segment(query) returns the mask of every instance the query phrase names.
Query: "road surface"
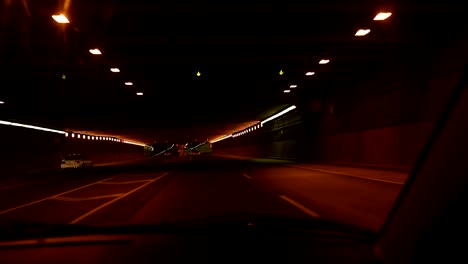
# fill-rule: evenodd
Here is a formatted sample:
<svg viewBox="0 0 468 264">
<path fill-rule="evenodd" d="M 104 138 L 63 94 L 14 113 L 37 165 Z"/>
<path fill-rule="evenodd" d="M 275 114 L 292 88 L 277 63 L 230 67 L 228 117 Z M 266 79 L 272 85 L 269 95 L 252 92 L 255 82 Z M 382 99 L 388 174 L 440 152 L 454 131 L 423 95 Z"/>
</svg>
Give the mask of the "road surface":
<svg viewBox="0 0 468 264">
<path fill-rule="evenodd" d="M 207 156 L 188 162 L 177 162 L 149 159 L 115 166 L 68 172 L 54 173 L 36 178 L 18 179 L 14 184 L 0 186 L 0 226 L 4 224 L 27 224 L 32 223 L 55 224 L 110 225 L 157 225 L 163 223 L 187 223 L 209 219 L 226 219 L 243 215 L 293 218 L 298 219 L 324 219 L 353 225 L 376 231 L 383 223 L 403 185 L 373 180 L 286 166 L 280 163 L 263 163 L 217 157 Z"/>
</svg>

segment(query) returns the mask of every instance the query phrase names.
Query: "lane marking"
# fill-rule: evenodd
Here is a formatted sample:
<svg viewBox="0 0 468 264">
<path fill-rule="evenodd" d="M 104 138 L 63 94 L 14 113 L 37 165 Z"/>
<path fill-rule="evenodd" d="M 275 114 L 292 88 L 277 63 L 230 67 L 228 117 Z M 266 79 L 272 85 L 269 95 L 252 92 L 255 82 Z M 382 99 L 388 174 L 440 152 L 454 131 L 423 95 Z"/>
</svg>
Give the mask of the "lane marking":
<svg viewBox="0 0 468 264">
<path fill-rule="evenodd" d="M 126 173 L 118 175 L 118 177 L 134 177 L 149 176 L 154 176 L 160 173 L 153 173 L 137 174 Z"/>
<path fill-rule="evenodd" d="M 252 177 L 244 173 L 242 173 L 243 176 L 249 179 L 252 179 Z"/>
<path fill-rule="evenodd" d="M 67 191 L 48 197 L 38 200 L 25 204 L 12 208 L 5 210 L 0 212 L 0 215 L 18 209 L 28 206 L 36 204 L 50 199 L 55 198 L 62 195 L 78 190 L 94 185 L 103 181 L 109 180 L 117 176 L 114 176 L 100 181 L 99 181 L 83 186 Z"/>
<path fill-rule="evenodd" d="M 280 195 L 280 199 L 281 198 L 293 205 L 307 214 L 312 217 L 317 218 L 319 217 L 319 214 L 311 210 L 299 203 L 283 195 Z"/>
<path fill-rule="evenodd" d="M 25 185 L 30 184 L 29 181 L 28 183 L 24 183 L 12 185 L 3 187 L 0 187 L 0 190 L 9 189 L 7 188 L 12 188 Z"/>
<path fill-rule="evenodd" d="M 400 182 L 387 180 L 372 178 L 365 177 L 361 176 L 354 175 L 343 173 L 332 171 L 323 170 L 304 167 L 292 165 L 285 165 L 289 167 L 304 169 L 314 171 L 327 173 L 331 174 L 335 174 L 345 176 L 359 178 L 374 181 L 384 182 L 389 183 L 403 185 L 404 183 L 405 182 Z"/>
<path fill-rule="evenodd" d="M 129 184 L 136 183 L 147 182 L 152 180 L 154 179 L 149 179 L 147 180 L 138 180 L 134 181 L 118 182 L 111 182 L 105 181 L 107 182 L 101 182 L 97 184 Z"/>
<path fill-rule="evenodd" d="M 58 197 L 52 198 L 52 200 L 67 201 L 73 201 L 71 202 L 78 201 L 83 201 L 100 199 L 111 198 L 120 196 L 125 194 L 126 193 L 121 193 L 119 194 L 115 194 L 98 196 L 90 197 L 79 198 L 65 197 Z"/>
<path fill-rule="evenodd" d="M 129 174 L 129 176 L 137 177 L 146 176 L 150 176 L 151 175 L 153 176 L 158 173 L 147 173 L 145 174 Z"/>
<path fill-rule="evenodd" d="M 78 222 L 91 215 L 103 208 L 119 200 L 124 198 L 133 193 L 158 180 L 170 173 L 168 172 L 138 187 L 129 192 L 126 193 L 110 201 L 105 203 L 82 215 L 70 222 L 69 224 L 75 224 Z"/>
</svg>

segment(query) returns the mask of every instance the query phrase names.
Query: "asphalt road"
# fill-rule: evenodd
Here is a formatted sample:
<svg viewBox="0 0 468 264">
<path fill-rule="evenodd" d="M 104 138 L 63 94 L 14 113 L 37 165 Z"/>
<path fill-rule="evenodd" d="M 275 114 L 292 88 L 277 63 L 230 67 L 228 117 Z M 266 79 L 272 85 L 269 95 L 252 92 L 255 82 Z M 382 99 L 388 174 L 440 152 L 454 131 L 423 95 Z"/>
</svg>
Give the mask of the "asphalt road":
<svg viewBox="0 0 468 264">
<path fill-rule="evenodd" d="M 25 224 L 34 223 L 57 224 L 110 225 L 157 225 L 163 223 L 185 223 L 215 219 L 228 219 L 246 215 L 257 216 L 280 217 L 299 219 L 324 219 L 358 226 L 377 231 L 384 221 L 400 190 L 402 185 L 284 166 L 278 163 L 254 162 L 207 156 L 188 162 L 152 159 L 106 167 L 101 167 L 85 170 L 47 174 L 36 178 L 18 179 L 7 186 L 0 186 L 0 224 Z"/>
</svg>

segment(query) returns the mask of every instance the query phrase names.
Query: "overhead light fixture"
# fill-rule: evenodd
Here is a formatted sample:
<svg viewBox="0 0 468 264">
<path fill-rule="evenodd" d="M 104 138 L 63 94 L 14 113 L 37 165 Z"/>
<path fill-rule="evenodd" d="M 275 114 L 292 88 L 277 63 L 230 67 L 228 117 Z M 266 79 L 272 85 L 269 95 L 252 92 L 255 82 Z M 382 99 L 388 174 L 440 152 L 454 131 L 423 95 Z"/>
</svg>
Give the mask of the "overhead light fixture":
<svg viewBox="0 0 468 264">
<path fill-rule="evenodd" d="M 80 138 L 80 134 L 78 134 L 77 136 L 78 140 Z"/>
<path fill-rule="evenodd" d="M 89 136 L 87 137 L 88 141 L 91 137 Z"/>
<path fill-rule="evenodd" d="M 201 75 L 200 71 L 197 71 L 196 76 L 198 77 L 202 76 Z"/>
<path fill-rule="evenodd" d="M 0 104 L 4 104 L 5 102 L 4 101 L 0 101 Z"/>
<path fill-rule="evenodd" d="M 283 110 L 276 114 L 264 120 L 260 123 L 263 128 L 263 124 L 281 116 L 297 108 L 295 107 L 297 106 L 293 105 L 287 108 L 288 109 Z"/>
<path fill-rule="evenodd" d="M 290 93 L 290 90 L 284 90 L 284 93 Z"/>
<path fill-rule="evenodd" d="M 125 85 L 130 86 L 134 85 L 133 84 L 132 82 L 125 82 Z"/>
<path fill-rule="evenodd" d="M 379 13 L 375 16 L 373 20 L 380 21 L 384 20 L 390 17 L 393 14 L 390 12 L 381 12 Z"/>
<path fill-rule="evenodd" d="M 307 76 L 311 76 L 315 74 L 315 72 L 306 72 L 305 76 L 306 75 Z"/>
<path fill-rule="evenodd" d="M 65 133 L 65 137 L 68 137 L 68 133 Z"/>
<path fill-rule="evenodd" d="M 58 130 L 41 127 L 30 125 L 13 122 L 5 121 L 0 120 L 0 125 L 7 125 L 32 129 L 43 131 L 56 133 L 61 134 L 67 134 L 67 132 Z"/>
<path fill-rule="evenodd" d="M 230 135 L 226 135 L 211 141 L 209 142 L 211 143 L 215 143 L 228 138 L 232 137 L 232 134 L 228 134 Z"/>
<path fill-rule="evenodd" d="M 52 18 L 58 23 L 69 23 L 69 21 L 65 15 L 61 14 L 59 15 L 52 15 Z"/>
<path fill-rule="evenodd" d="M 71 137 L 74 138 L 75 136 L 74 132 L 73 134 L 72 132 Z"/>
<path fill-rule="evenodd" d="M 96 139 L 94 138 L 96 137 L 92 136 L 92 140 Z"/>
<path fill-rule="evenodd" d="M 110 68 L 111 72 L 117 73 L 121 71 L 120 70 L 119 68 L 111 68 L 111 70 Z"/>
<path fill-rule="evenodd" d="M 323 59 L 321 60 L 320 60 L 319 64 L 326 64 L 330 62 L 331 61 L 327 59 Z"/>
<path fill-rule="evenodd" d="M 90 49 L 89 52 L 94 55 L 101 55 L 102 54 L 100 50 L 98 49 Z"/>
<path fill-rule="evenodd" d="M 297 85 L 290 85 L 290 88 L 297 88 Z"/>
<path fill-rule="evenodd" d="M 141 96 L 144 94 L 141 92 L 137 92 L 136 95 Z"/>
<path fill-rule="evenodd" d="M 370 29 L 360 29 L 356 32 L 355 36 L 363 36 L 367 35 L 370 31 Z"/>
</svg>

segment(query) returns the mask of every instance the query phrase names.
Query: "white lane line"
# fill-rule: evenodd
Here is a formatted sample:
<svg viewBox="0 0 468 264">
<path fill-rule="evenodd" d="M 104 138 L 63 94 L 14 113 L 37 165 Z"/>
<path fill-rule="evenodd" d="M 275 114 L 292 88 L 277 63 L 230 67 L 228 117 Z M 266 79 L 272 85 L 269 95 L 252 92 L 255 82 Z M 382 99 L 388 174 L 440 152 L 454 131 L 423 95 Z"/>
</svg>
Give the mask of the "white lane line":
<svg viewBox="0 0 468 264">
<path fill-rule="evenodd" d="M 134 181 L 118 182 L 111 182 L 105 181 L 107 182 L 101 182 L 97 184 L 129 184 L 136 183 L 147 182 L 152 180 L 154 179 L 149 179 L 147 180 L 140 180 Z"/>
<path fill-rule="evenodd" d="M 340 175 L 345 176 L 358 178 L 375 181 L 390 183 L 395 184 L 403 185 L 405 183 L 403 182 L 399 182 L 395 181 L 385 180 L 373 178 L 364 177 L 350 174 L 343 173 L 332 171 L 323 170 L 304 167 L 292 165 L 285 165 L 289 167 L 304 169 L 314 171 L 327 173 Z"/>
<path fill-rule="evenodd" d="M 307 214 L 312 217 L 317 218 L 319 217 L 319 214 L 311 210 L 299 203 L 283 195 L 280 195 L 280 199 L 281 198 L 293 205 Z"/>
<path fill-rule="evenodd" d="M 61 193 L 48 197 L 38 200 L 25 204 L 12 208 L 5 210 L 0 212 L 0 215 L 18 209 L 45 201 L 74 191 L 78 190 L 94 185 L 103 181 L 109 180 L 117 176 L 114 176 L 100 181 L 99 181 L 83 186 L 67 191 Z"/>
<path fill-rule="evenodd" d="M 52 200 L 67 201 L 72 201 L 70 202 L 79 201 L 83 201 L 92 200 L 109 198 L 118 197 L 125 194 L 126 193 L 121 193 L 119 194 L 115 194 L 98 196 L 90 197 L 79 198 L 65 197 L 59 197 L 51 198 Z"/>
<path fill-rule="evenodd" d="M 249 179 L 252 179 L 252 177 L 244 173 L 242 173 L 243 176 Z"/>
<path fill-rule="evenodd" d="M 90 211 L 84 214 L 70 222 L 69 224 L 75 224 L 80 221 L 96 212 L 105 207 L 121 199 L 126 197 L 131 194 L 139 190 L 152 183 L 169 174 L 169 172 L 168 172 L 138 187 L 129 192 L 126 193 L 108 202 L 101 205 L 102 206 L 97 207 Z"/>
</svg>

